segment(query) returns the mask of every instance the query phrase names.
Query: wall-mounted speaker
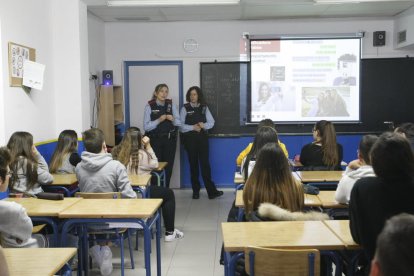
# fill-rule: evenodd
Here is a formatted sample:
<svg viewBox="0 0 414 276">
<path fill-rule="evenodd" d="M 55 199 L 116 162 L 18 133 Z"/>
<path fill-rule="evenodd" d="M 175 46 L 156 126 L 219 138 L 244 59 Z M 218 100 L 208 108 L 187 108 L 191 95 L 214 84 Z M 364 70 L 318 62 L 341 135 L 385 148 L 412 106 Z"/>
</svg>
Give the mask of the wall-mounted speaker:
<svg viewBox="0 0 414 276">
<path fill-rule="evenodd" d="M 113 70 L 103 70 L 102 73 L 102 77 L 103 83 L 101 84 L 106 85 L 113 85 Z"/>
<path fill-rule="evenodd" d="M 376 47 L 381 46 L 385 46 L 385 42 L 386 32 L 384 31 L 375 31 L 373 34 L 373 46 Z"/>
</svg>

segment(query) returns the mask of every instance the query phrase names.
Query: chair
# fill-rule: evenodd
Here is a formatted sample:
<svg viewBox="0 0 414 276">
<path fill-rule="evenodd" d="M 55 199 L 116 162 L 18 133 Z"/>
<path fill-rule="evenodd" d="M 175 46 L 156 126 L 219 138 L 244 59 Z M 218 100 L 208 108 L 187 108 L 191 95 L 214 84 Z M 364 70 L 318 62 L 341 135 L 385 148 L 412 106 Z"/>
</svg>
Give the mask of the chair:
<svg viewBox="0 0 414 276">
<path fill-rule="evenodd" d="M 258 275 L 259 276 L 272 276 L 279 275 L 300 276 L 307 275 L 311 276 L 320 274 L 320 255 L 319 251 L 315 249 L 299 250 L 274 249 L 259 247 L 249 247 L 245 249 L 245 267 L 250 276 Z"/>
<path fill-rule="evenodd" d="M 120 243 L 121 263 L 121 275 L 124 275 L 124 247 L 123 249 L 125 233 L 127 234 L 131 264 L 131 268 L 133 269 L 135 268 L 133 256 L 133 252 L 131 242 L 130 231 L 126 228 L 119 228 L 121 229 L 115 228 L 115 229 L 111 228 L 100 231 L 92 232 L 88 232 L 88 234 L 96 235 L 97 234 L 107 234 L 116 235 L 116 240 Z M 121 199 L 121 192 L 92 193 L 76 192 L 75 197 L 80 197 L 86 199 Z M 110 238 L 108 238 L 103 240 L 114 240 Z"/>
</svg>

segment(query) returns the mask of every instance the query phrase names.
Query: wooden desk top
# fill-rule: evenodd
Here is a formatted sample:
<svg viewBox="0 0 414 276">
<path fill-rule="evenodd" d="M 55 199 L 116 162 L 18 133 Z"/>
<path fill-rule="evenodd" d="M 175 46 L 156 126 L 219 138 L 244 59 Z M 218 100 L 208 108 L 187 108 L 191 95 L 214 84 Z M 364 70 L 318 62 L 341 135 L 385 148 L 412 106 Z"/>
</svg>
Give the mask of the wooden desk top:
<svg viewBox="0 0 414 276">
<path fill-rule="evenodd" d="M 241 173 L 237 172 L 235 172 L 234 181 L 235 184 L 243 184 L 245 182 L 244 179 L 244 178 Z"/>
<path fill-rule="evenodd" d="M 158 168 L 153 171 L 160 171 L 164 170 L 168 163 L 169 162 L 158 162 Z"/>
<path fill-rule="evenodd" d="M 8 198 L 7 201 L 13 201 L 22 205 L 26 210 L 29 216 L 48 216 L 57 217 L 59 213 L 69 207 L 82 200 L 81 198 L 64 198 L 64 200 L 46 200 L 34 198 Z"/>
<path fill-rule="evenodd" d="M 55 275 L 64 265 L 68 261 L 76 254 L 77 250 L 76 248 L 5 248 L 3 250 L 9 269 L 10 275 L 29 276 L 33 276 L 37 275 L 41 276 L 48 275 Z"/>
<path fill-rule="evenodd" d="M 312 207 L 319 207 L 322 205 L 319 199 L 316 195 L 313 195 L 305 194 L 305 206 Z M 238 207 L 244 207 L 243 194 L 243 190 L 237 190 L 236 193 L 236 197 L 235 206 Z"/>
<path fill-rule="evenodd" d="M 57 185 L 61 186 L 70 185 L 74 184 L 78 182 L 76 176 L 76 174 L 52 174 L 53 178 L 53 183 L 49 184 L 52 185 Z"/>
<path fill-rule="evenodd" d="M 362 247 L 355 242 L 352 237 L 349 226 L 349 220 L 326 220 L 328 221 L 324 221 L 325 225 L 341 240 L 342 240 L 345 245 L 346 249 L 361 249 Z"/>
<path fill-rule="evenodd" d="M 335 199 L 335 191 L 320 191 L 318 195 L 317 196 L 319 199 L 321 203 L 323 208 L 348 208 L 348 205 L 338 203 Z"/>
<path fill-rule="evenodd" d="M 133 174 L 129 174 L 128 177 L 130 181 L 132 186 L 146 186 L 150 183 L 151 175 L 149 174 L 143 174 L 139 175 Z"/>
<path fill-rule="evenodd" d="M 339 250 L 345 247 L 342 241 L 321 221 L 280 221 L 276 222 L 226 222 L 222 223 L 222 227 L 224 246 L 225 251 L 230 252 L 239 251 L 243 251 L 246 246 L 259 246 L 283 249 L 306 249 L 313 248 L 323 250 Z"/>
<path fill-rule="evenodd" d="M 299 176 L 300 180 L 305 183 L 312 182 L 339 182 L 339 181 L 342 177 L 343 171 L 296 171 L 295 173 Z"/>
<path fill-rule="evenodd" d="M 59 218 L 148 218 L 154 215 L 155 213 L 161 205 L 163 199 L 87 199 L 83 199 L 65 210 L 59 213 Z"/>
</svg>

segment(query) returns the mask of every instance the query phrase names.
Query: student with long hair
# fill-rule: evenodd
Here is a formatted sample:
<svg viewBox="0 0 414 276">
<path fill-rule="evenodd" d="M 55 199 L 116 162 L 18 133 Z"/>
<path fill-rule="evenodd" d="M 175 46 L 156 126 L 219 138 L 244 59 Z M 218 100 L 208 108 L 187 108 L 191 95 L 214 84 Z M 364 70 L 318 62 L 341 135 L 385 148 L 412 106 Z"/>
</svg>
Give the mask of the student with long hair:
<svg viewBox="0 0 414 276">
<path fill-rule="evenodd" d="M 246 182 L 243 193 L 243 197 L 245 204 L 245 211 L 246 217 L 250 216 L 252 212 L 256 211 L 260 204 L 265 202 L 277 205 L 281 208 L 286 209 L 292 212 L 301 211 L 304 205 L 304 194 L 302 186 L 292 175 L 288 161 L 284 154 L 283 150 L 276 143 L 272 142 L 262 146 L 257 155 L 256 163 L 249 177 Z"/>
<path fill-rule="evenodd" d="M 268 143 L 272 143 L 277 144 L 278 138 L 277 132 L 274 128 L 266 126 L 258 128 L 251 149 L 245 158 L 243 159 L 241 167 L 241 172 L 245 180 L 247 180 L 254 166 L 257 155 L 259 151 L 264 145 Z"/>
<path fill-rule="evenodd" d="M 343 150 L 342 145 L 338 144 L 336 140 L 336 134 L 334 126 L 331 122 L 325 120 L 321 120 L 316 123 L 313 128 L 313 142 L 304 146 L 301 151 L 300 158 L 300 162 L 304 165 L 303 170 L 341 170 L 341 163 L 343 156 Z"/>
<path fill-rule="evenodd" d="M 199 199 L 200 186 L 199 175 L 199 167 L 200 167 L 204 185 L 207 191 L 209 200 L 223 195 L 223 191 L 218 191 L 211 177 L 211 169 L 209 159 L 209 151 L 208 130 L 214 126 L 214 120 L 205 102 L 201 89 L 197 86 L 193 86 L 188 89 L 186 96 L 187 103 L 181 108 L 180 117 L 182 124 L 180 128 L 182 134 L 181 138 L 188 155 L 191 175 L 191 181 L 193 192 L 192 199 Z"/>
<path fill-rule="evenodd" d="M 375 135 L 364 135 L 359 143 L 358 154 L 358 159 L 351 161 L 348 165 L 345 172 L 342 177 L 338 184 L 335 194 L 335 200 L 340 203 L 344 204 L 348 204 L 350 199 L 350 195 L 353 187 L 356 181 L 361 178 L 365 177 L 376 176 L 371 165 L 370 156 L 370 151 L 372 147 L 379 138 Z"/>
<path fill-rule="evenodd" d="M 152 148 L 148 137 L 142 137 L 140 130 L 136 127 L 129 127 L 126 131 L 124 136 L 120 144 L 113 148 L 112 153 L 113 158 L 125 165 L 129 174 L 150 174 L 151 170 L 158 167 L 158 160 Z M 164 222 L 166 230 L 165 241 L 168 242 L 180 239 L 185 235 L 182 232 L 174 227 L 175 221 L 175 199 L 174 192 L 169 188 L 152 185 L 147 188 L 150 190 L 150 198 L 159 198 L 163 199 L 162 205 L 161 205 Z"/>
<path fill-rule="evenodd" d="M 414 214 L 414 203 L 413 199 L 414 191 L 414 156 L 409 143 L 407 139 L 396 133 L 384 133 L 379 138 L 371 150 L 371 161 L 376 177 L 368 177 L 359 179 L 355 184 L 352 190 L 349 204 L 350 222 L 350 228 L 353 239 L 362 246 L 368 261 L 372 261 L 376 247 L 376 241 L 377 237 L 383 228 L 386 220 L 395 215 L 405 212 L 410 214 Z"/>
<path fill-rule="evenodd" d="M 168 99 L 169 87 L 165 84 L 158 84 L 154 90 L 152 98 L 145 107 L 144 112 L 144 127 L 145 133 L 151 140 L 151 145 L 159 161 L 168 163 L 165 169 L 166 173 L 166 185 L 169 187 L 175 156 L 177 136 L 177 129 L 181 124 L 179 113 L 176 107 L 173 103 L 171 99 Z"/>
<path fill-rule="evenodd" d="M 11 154 L 11 163 L 10 167 L 13 172 L 11 179 L 10 188 L 14 192 L 25 192 L 34 195 L 43 191 L 40 185 L 46 185 L 53 182 L 53 177 L 49 172 L 48 166 L 45 160 L 37 150 L 33 142 L 33 137 L 30 133 L 18 131 L 12 134 L 8 142 L 7 146 Z"/>
<path fill-rule="evenodd" d="M 249 143 L 247 147 L 239 154 L 236 160 L 236 165 L 240 167 L 243 160 L 251 150 L 253 145 L 253 143 Z M 273 121 L 269 119 L 264 119 L 262 120 L 261 120 L 258 126 L 258 129 L 262 127 L 263 126 L 272 127 L 276 132 L 277 134 L 276 127 Z M 285 145 L 278 139 L 277 142 L 283 151 L 286 156 L 287 159 L 288 157 L 288 152 Z"/>
<path fill-rule="evenodd" d="M 52 156 L 50 163 L 50 172 L 58 174 L 68 174 L 75 173 L 75 168 L 77 164 L 81 161 L 81 159 L 77 151 L 78 149 L 78 138 L 77 133 L 73 130 L 64 130 L 59 135 L 56 148 Z M 78 160 L 74 162 L 74 160 Z"/>
</svg>

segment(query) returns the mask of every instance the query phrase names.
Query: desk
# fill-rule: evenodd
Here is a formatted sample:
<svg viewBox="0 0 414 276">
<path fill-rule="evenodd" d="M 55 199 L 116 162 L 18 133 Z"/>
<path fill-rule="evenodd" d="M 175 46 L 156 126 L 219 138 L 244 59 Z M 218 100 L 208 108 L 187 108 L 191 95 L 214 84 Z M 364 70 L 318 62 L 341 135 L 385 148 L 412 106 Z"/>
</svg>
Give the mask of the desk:
<svg viewBox="0 0 414 276">
<path fill-rule="evenodd" d="M 344 208 L 348 208 L 348 205 L 338 203 L 335 199 L 335 191 L 320 191 L 318 195 L 317 196 L 319 199 L 321 203 L 323 208 L 337 208 L 335 209 Z"/>
<path fill-rule="evenodd" d="M 142 193 L 143 197 L 148 198 L 150 197 L 149 191 L 147 188 L 148 185 L 150 185 L 151 175 L 149 174 L 142 174 L 138 175 L 134 174 L 129 174 L 128 177 L 131 183 L 131 185 L 134 190 L 139 192 Z"/>
<path fill-rule="evenodd" d="M 161 179 L 163 182 L 163 186 L 166 187 L 166 178 L 165 167 L 167 166 L 168 162 L 158 162 L 158 168 L 157 168 L 151 172 L 151 173 L 157 177 L 158 186 L 162 185 L 161 184 Z"/>
<path fill-rule="evenodd" d="M 349 225 L 349 220 L 328 220 L 323 222 L 344 244 L 346 249 L 354 250 L 357 249 L 362 249 L 362 247 L 353 240 L 350 230 Z"/>
<path fill-rule="evenodd" d="M 50 217 L 58 217 L 59 213 L 83 199 L 79 198 L 64 198 L 64 200 L 46 200 L 34 198 L 8 198 L 5 200 L 15 202 L 21 204 L 26 210 L 27 214 L 31 217 L 32 221 L 47 222 L 53 229 L 54 238 L 52 246 L 56 246 L 58 241 L 57 237 L 58 233 L 58 228 L 55 221 Z"/>
<path fill-rule="evenodd" d="M 83 199 L 70 207 L 59 213 L 59 218 L 67 219 L 63 225 L 62 230 L 62 235 L 61 240 L 63 246 L 66 240 L 66 235 L 71 227 L 77 225 L 82 225 L 90 223 L 138 223 L 144 229 L 144 248 L 146 275 L 151 275 L 151 264 L 150 260 L 151 242 L 151 227 L 156 223 L 156 240 L 157 262 L 157 275 L 161 276 L 161 263 L 160 246 L 161 228 L 160 215 L 158 210 L 162 203 L 162 199 L 118 199 L 114 200 L 100 199 Z M 84 252 L 88 252 L 88 244 L 84 242 L 85 249 Z"/>
<path fill-rule="evenodd" d="M 338 181 L 342 178 L 343 172 L 344 171 L 298 171 L 294 172 L 296 173 L 302 182 L 302 183 L 319 182 L 340 182 Z"/>
<path fill-rule="evenodd" d="M 226 275 L 232 275 L 235 262 L 239 254 L 235 254 L 230 258 L 229 252 L 242 252 L 247 246 L 257 246 L 284 249 L 307 249 L 330 250 L 341 250 L 345 248 L 343 243 L 322 221 L 279 221 L 277 222 L 238 222 L 222 223 L 222 229 L 226 263 L 225 272 Z M 336 274 L 338 275 L 341 271 L 341 265 L 339 259 L 334 257 L 337 268 Z"/>
<path fill-rule="evenodd" d="M 37 275 L 54 275 L 76 254 L 77 250 L 76 248 L 5 248 L 3 250 L 9 269 L 10 275 L 17 275 L 21 276 L 30 275 L 30 276 Z"/>
<path fill-rule="evenodd" d="M 43 185 L 45 188 L 54 191 L 58 190 L 59 191 L 63 191 L 66 197 L 68 197 L 72 196 L 75 192 L 79 191 L 79 188 L 77 186 L 75 189 L 71 190 L 68 189 L 68 186 L 72 186 L 78 182 L 76 175 L 77 174 L 52 174 L 53 178 L 53 182 L 51 184 L 47 185 Z"/>
</svg>

